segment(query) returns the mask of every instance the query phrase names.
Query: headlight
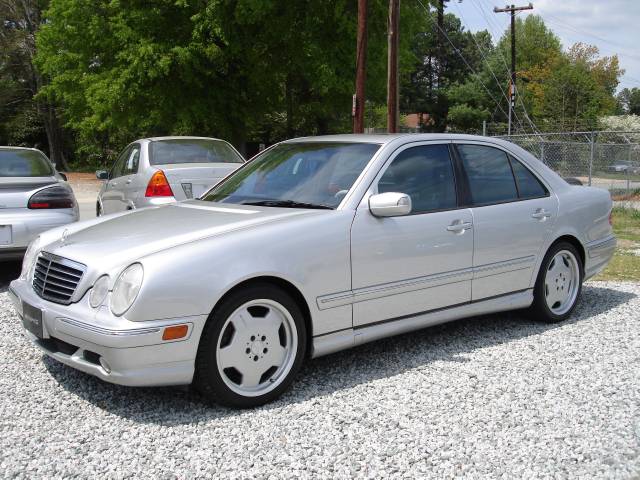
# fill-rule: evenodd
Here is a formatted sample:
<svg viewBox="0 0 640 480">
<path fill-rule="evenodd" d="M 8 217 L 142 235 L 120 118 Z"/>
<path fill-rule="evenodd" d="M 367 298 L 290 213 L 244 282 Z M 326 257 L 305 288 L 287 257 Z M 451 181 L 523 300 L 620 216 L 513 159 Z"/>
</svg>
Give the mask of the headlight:
<svg viewBox="0 0 640 480">
<path fill-rule="evenodd" d="M 110 304 L 111 311 L 118 316 L 124 314 L 132 305 L 136 298 L 141 286 L 143 278 L 143 268 L 141 264 L 135 263 L 126 268 L 119 276 L 115 283 L 111 297 Z"/>
<path fill-rule="evenodd" d="M 36 259 L 39 250 L 40 242 L 40 237 L 38 236 L 30 243 L 25 253 L 23 261 L 21 275 L 21 279 L 26 280 L 31 276 L 31 271 Z"/>
<path fill-rule="evenodd" d="M 89 301 L 90 305 L 94 308 L 98 308 L 104 301 L 108 293 L 109 289 L 109 276 L 103 275 L 95 282 L 89 296 Z"/>
</svg>

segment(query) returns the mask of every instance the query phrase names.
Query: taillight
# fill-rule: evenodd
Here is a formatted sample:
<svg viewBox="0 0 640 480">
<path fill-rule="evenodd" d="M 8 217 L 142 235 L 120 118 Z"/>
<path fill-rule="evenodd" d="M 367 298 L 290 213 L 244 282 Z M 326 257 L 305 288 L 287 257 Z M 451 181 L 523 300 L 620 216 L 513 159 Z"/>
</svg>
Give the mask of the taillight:
<svg viewBox="0 0 640 480">
<path fill-rule="evenodd" d="M 73 193 L 69 188 L 61 185 L 51 186 L 37 192 L 29 199 L 28 206 L 29 209 L 62 209 L 73 208 L 75 204 Z"/>
<path fill-rule="evenodd" d="M 145 197 L 162 197 L 173 196 L 173 193 L 168 181 L 163 171 L 159 170 L 154 173 L 149 182 L 146 189 Z"/>
</svg>

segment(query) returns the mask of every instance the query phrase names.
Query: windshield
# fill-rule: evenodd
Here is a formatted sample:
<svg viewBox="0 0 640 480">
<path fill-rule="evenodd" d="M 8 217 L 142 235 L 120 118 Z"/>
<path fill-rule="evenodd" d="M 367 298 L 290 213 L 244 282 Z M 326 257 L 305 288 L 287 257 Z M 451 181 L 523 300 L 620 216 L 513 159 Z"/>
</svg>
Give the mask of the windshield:
<svg viewBox="0 0 640 480">
<path fill-rule="evenodd" d="M 54 175 L 52 166 L 43 153 L 35 150 L 22 150 L 0 149 L 0 177 L 44 177 Z"/>
<path fill-rule="evenodd" d="M 149 147 L 150 161 L 151 165 L 181 164 L 194 163 L 242 163 L 243 159 L 239 155 L 229 144 L 223 141 L 211 139 L 169 139 L 165 140 L 158 140 L 151 142 Z"/>
<path fill-rule="evenodd" d="M 203 196 L 200 200 L 228 203 L 307 208 L 321 207 L 326 208 L 336 208 L 380 146 L 376 144 L 350 143 L 330 143 L 310 142 L 308 143 L 287 143 L 278 145 L 260 155 Z"/>
</svg>

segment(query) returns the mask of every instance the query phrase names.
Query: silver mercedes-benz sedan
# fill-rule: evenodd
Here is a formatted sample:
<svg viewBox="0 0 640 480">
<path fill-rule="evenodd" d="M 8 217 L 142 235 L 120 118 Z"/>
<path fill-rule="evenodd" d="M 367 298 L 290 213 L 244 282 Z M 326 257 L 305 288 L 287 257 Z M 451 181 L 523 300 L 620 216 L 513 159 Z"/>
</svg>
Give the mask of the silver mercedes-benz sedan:
<svg viewBox="0 0 640 480">
<path fill-rule="evenodd" d="M 612 202 L 608 191 L 570 185 L 520 147 L 497 139 L 463 135 L 411 134 L 407 135 L 341 135 L 289 140 L 267 149 L 196 200 L 100 218 L 45 233 L 30 245 L 20 278 L 10 284 L 10 294 L 29 338 L 50 357 L 110 382 L 127 385 L 159 385 L 194 384 L 205 396 L 227 405 L 246 407 L 261 404 L 280 396 L 290 384 L 305 358 L 316 357 L 385 337 L 460 318 L 513 309 L 526 309 L 539 321 L 557 322 L 568 318 L 579 299 L 582 282 L 605 268 L 617 246 L 610 222 Z"/>
<path fill-rule="evenodd" d="M 66 182 L 64 175 L 58 172 L 43 152 L 36 149 L 17 147 L 0 147 L 0 261 L 18 259 L 22 258 L 28 245 L 37 235 L 46 230 L 77 221 L 79 217 L 78 206 L 72 190 Z"/>
<path fill-rule="evenodd" d="M 96 205 L 97 216 L 151 206 L 155 206 L 198 197 L 216 183 L 243 164 L 244 159 L 231 144 L 222 140 L 204 137 L 158 137 L 137 140 L 124 148 L 114 163 L 110 171 L 101 170 L 96 172 L 97 178 L 104 181 L 99 193 Z"/>
</svg>

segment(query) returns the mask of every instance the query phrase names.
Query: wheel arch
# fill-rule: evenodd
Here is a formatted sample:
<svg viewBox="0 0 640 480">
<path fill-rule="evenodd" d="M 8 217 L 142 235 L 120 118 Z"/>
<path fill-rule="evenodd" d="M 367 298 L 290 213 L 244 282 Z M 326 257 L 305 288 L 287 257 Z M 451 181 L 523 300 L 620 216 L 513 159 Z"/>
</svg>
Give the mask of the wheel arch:
<svg viewBox="0 0 640 480">
<path fill-rule="evenodd" d="M 586 259 L 586 251 L 583 245 L 578 238 L 570 234 L 565 234 L 555 239 L 547 249 L 547 251 L 553 246 L 561 242 L 565 242 L 569 243 L 575 247 L 579 254 L 583 269 L 585 269 Z"/>
<path fill-rule="evenodd" d="M 277 286 L 289 294 L 299 307 L 303 315 L 304 324 L 307 331 L 307 338 L 305 348 L 305 355 L 308 356 L 311 350 L 313 335 L 313 330 L 311 312 L 308 303 L 299 288 L 289 281 L 277 276 L 266 275 L 262 275 L 243 280 L 229 288 L 216 302 L 211 311 L 212 314 L 222 302 L 231 295 L 238 291 L 251 286 L 267 284 Z"/>
</svg>

